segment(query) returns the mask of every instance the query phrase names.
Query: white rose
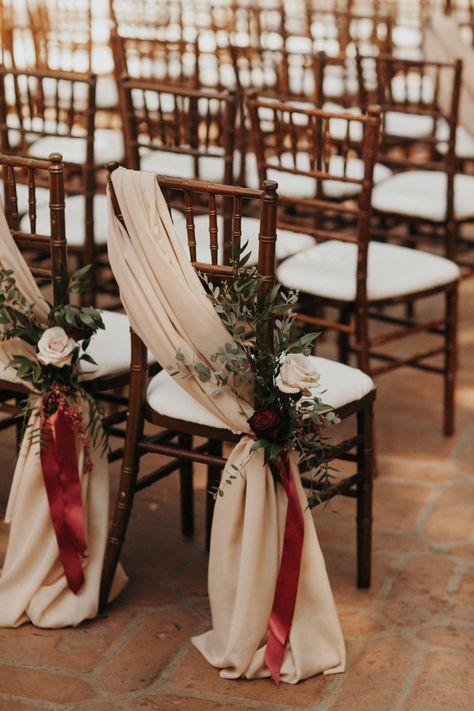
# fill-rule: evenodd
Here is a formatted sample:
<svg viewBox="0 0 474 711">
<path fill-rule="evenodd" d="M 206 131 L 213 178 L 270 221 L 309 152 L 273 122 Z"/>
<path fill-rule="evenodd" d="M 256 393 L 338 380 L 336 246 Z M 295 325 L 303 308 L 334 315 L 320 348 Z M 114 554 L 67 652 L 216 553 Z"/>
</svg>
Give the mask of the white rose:
<svg viewBox="0 0 474 711">
<path fill-rule="evenodd" d="M 63 328 L 59 327 L 53 327 L 46 330 L 41 337 L 37 344 L 38 352 L 38 360 L 45 365 L 51 364 L 57 367 L 61 368 L 71 363 L 73 352 L 77 347 L 77 343 L 67 335 Z"/>
<path fill-rule="evenodd" d="M 279 390 L 285 393 L 296 393 L 300 392 L 306 395 L 310 395 L 310 389 L 317 387 L 320 376 L 318 372 L 313 367 L 309 358 L 301 353 L 284 355 L 279 374 L 276 379 L 275 383 Z"/>
</svg>

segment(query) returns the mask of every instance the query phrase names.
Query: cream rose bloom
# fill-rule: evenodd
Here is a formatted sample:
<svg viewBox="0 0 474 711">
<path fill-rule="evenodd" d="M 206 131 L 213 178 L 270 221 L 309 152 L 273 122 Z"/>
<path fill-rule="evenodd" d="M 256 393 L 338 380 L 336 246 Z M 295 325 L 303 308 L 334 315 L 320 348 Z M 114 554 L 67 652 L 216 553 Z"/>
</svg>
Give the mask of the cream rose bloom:
<svg viewBox="0 0 474 711">
<path fill-rule="evenodd" d="M 310 389 L 317 387 L 320 376 L 318 372 L 313 367 L 309 358 L 301 353 L 297 353 L 284 356 L 279 374 L 276 379 L 275 383 L 279 390 L 285 393 L 296 393 L 300 392 L 306 395 L 310 395 Z"/>
<path fill-rule="evenodd" d="M 38 352 L 38 359 L 42 364 L 46 365 L 50 364 L 55 366 L 61 368 L 71 363 L 73 353 L 77 346 L 77 343 L 67 335 L 63 328 L 59 327 L 53 327 L 47 329 L 43 334 L 37 344 Z"/>
</svg>

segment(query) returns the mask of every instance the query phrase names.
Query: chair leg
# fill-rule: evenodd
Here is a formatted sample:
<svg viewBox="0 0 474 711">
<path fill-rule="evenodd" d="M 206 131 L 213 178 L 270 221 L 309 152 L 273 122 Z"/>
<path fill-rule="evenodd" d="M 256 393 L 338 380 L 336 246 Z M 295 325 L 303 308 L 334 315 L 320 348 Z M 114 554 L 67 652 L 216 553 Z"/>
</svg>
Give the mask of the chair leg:
<svg viewBox="0 0 474 711">
<path fill-rule="evenodd" d="M 127 427 L 119 489 L 116 500 L 115 509 L 107 542 L 102 573 L 99 602 L 99 611 L 103 611 L 107 603 L 116 570 L 124 541 L 132 508 L 139 469 L 139 456 L 138 443 L 143 427 L 143 418 L 141 412 L 135 412 L 131 410 Z"/>
<path fill-rule="evenodd" d="M 107 603 L 118 563 L 128 524 L 133 503 L 139 469 L 140 454 L 139 449 L 139 443 L 143 433 L 144 421 L 144 408 L 147 378 L 146 351 L 145 346 L 132 331 L 131 348 L 130 389 L 128 408 L 129 413 L 126 430 L 119 488 L 115 504 L 115 508 L 107 542 L 103 565 L 99 599 L 99 611 L 103 611 Z"/>
<path fill-rule="evenodd" d="M 349 357 L 349 333 L 340 331 L 338 335 L 339 361 L 347 365 Z M 350 323 L 350 307 L 346 306 L 342 306 L 340 310 L 340 323 L 347 325 Z"/>
<path fill-rule="evenodd" d="M 457 369 L 457 331 L 458 309 L 458 287 L 457 283 L 453 288 L 448 290 L 445 298 L 446 320 L 445 351 L 444 394 L 443 430 L 444 436 L 452 436 L 454 432 L 455 406 L 456 373 Z"/>
<path fill-rule="evenodd" d="M 357 485 L 357 587 L 362 588 L 369 588 L 371 583 L 371 553 L 372 531 L 372 472 L 373 454 L 372 450 L 373 422 L 373 403 L 369 403 L 361 412 L 357 413 L 357 430 L 361 440 L 357 449 L 357 458 L 358 472 L 363 476 Z"/>
<path fill-rule="evenodd" d="M 193 465 L 192 461 L 182 461 L 179 466 L 180 488 L 181 512 L 181 528 L 183 536 L 190 538 L 194 533 L 194 501 L 193 478 Z M 188 434 L 180 434 L 178 437 L 178 443 L 181 448 L 189 451 L 192 447 L 192 436 Z"/>
<path fill-rule="evenodd" d="M 221 467 L 208 466 L 208 472 L 206 496 L 206 520 L 205 543 L 206 551 L 209 551 L 210 547 L 210 540 L 212 523 L 215 501 L 215 492 L 219 486 L 222 472 Z M 222 457 L 223 451 L 223 443 L 219 440 L 211 440 L 209 443 L 209 454 Z"/>
</svg>

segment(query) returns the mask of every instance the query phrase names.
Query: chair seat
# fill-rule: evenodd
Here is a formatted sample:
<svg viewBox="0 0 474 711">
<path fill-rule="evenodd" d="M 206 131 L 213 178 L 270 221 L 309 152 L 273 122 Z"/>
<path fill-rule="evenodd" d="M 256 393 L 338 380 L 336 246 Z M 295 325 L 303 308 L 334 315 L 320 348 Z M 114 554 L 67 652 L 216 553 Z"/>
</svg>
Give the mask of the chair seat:
<svg viewBox="0 0 474 711">
<path fill-rule="evenodd" d="M 19 216 L 28 213 L 29 203 L 29 190 L 28 185 L 21 183 L 17 183 L 16 186 L 17 203 Z M 36 209 L 41 205 L 48 205 L 50 196 L 49 189 L 41 187 L 35 187 Z M 2 199 L 4 195 L 4 184 L 2 181 Z"/>
<path fill-rule="evenodd" d="M 130 369 L 131 355 L 130 323 L 127 315 L 109 311 L 101 311 L 106 330 L 99 330 L 92 339 L 88 352 L 98 364 L 94 365 L 86 362 L 82 364 L 82 374 L 81 379 L 89 381 L 104 378 L 116 377 L 128 373 Z M 148 363 L 156 362 L 154 356 L 148 352 Z"/>
<path fill-rule="evenodd" d="M 459 267 L 453 262 L 433 254 L 386 243 L 371 242 L 369 246 L 367 285 L 367 296 L 371 301 L 391 298 L 419 292 L 457 280 L 460 275 Z M 278 270 L 278 279 L 287 287 L 325 298 L 351 302 L 356 298 L 357 245 L 333 240 L 316 245 L 290 258 L 281 264 Z"/>
<path fill-rule="evenodd" d="M 314 198 L 316 193 L 316 180 L 310 176 L 290 174 L 276 170 L 267 169 L 267 178 L 278 182 L 278 193 L 284 197 L 307 198 Z M 325 180 L 323 184 L 323 190 L 326 197 L 334 199 L 345 199 L 357 195 L 360 191 L 360 185 L 356 185 L 339 181 Z M 364 167 L 363 161 L 357 158 L 348 158 L 346 177 L 362 179 Z M 344 162 L 341 156 L 331 156 L 329 168 L 329 173 L 335 176 L 344 176 Z M 392 175 L 390 169 L 380 164 L 376 164 L 374 171 L 374 181 L 377 183 L 385 180 Z M 296 164 L 300 170 L 311 170 L 307 153 L 296 153 Z M 280 164 L 285 168 L 294 168 L 293 157 L 291 153 L 282 153 Z"/>
<path fill-rule="evenodd" d="M 81 195 L 74 196 L 66 196 L 65 208 L 66 237 L 69 246 L 82 247 L 85 242 L 85 197 Z M 94 198 L 94 241 L 96 245 L 104 245 L 107 241 L 108 222 L 107 203 L 105 195 L 96 195 Z M 45 203 L 37 206 L 37 233 L 45 235 L 50 234 L 50 215 L 49 204 Z M 29 219 L 26 214 L 21 221 L 20 228 L 29 231 Z"/>
<path fill-rule="evenodd" d="M 96 93 L 96 105 L 98 109 L 113 109 L 117 108 L 119 99 L 116 81 L 112 76 L 99 76 L 97 80 Z"/>
<path fill-rule="evenodd" d="M 147 395 L 147 400 L 149 407 L 159 414 L 163 416 L 205 426 L 222 429 L 227 429 L 226 425 L 199 403 L 194 400 L 164 369 L 150 380 Z M 320 387 L 314 392 L 321 395 L 324 402 L 337 410 L 347 404 L 362 398 L 374 389 L 374 384 L 370 377 L 361 371 L 343 364 L 320 357 L 311 356 L 311 361 L 320 374 Z"/>
<path fill-rule="evenodd" d="M 433 129 L 433 118 L 426 115 L 420 115 L 394 111 L 388 111 L 385 115 L 385 129 L 388 134 L 393 136 L 413 139 L 426 137 L 430 135 Z"/>
<path fill-rule="evenodd" d="M 140 158 L 141 169 L 163 175 L 188 179 L 192 179 L 196 178 L 194 164 L 194 157 L 188 154 L 182 153 L 174 153 L 169 151 L 157 150 L 145 154 Z M 199 158 L 199 179 L 211 182 L 222 183 L 224 179 L 224 164 L 223 155 L 217 155 L 215 156 L 203 156 Z"/>
<path fill-rule="evenodd" d="M 88 352 L 98 365 L 82 362 L 81 366 L 82 372 L 80 380 L 90 381 L 102 378 L 109 378 L 123 375 L 129 372 L 131 356 L 130 327 L 129 321 L 126 315 L 110 311 L 101 311 L 106 330 L 99 330 L 92 339 Z M 2 370 L 0 365 L 0 378 L 8 382 L 13 382 L 17 381 L 15 369 L 9 368 Z M 153 356 L 149 353 L 149 363 L 154 362 Z"/>
<path fill-rule="evenodd" d="M 29 150 L 29 154 L 35 158 L 46 159 L 52 152 L 58 152 L 62 154 L 65 163 L 86 164 L 86 139 L 80 136 L 76 137 L 64 136 L 47 136 L 34 141 Z M 95 165 L 102 166 L 112 160 L 122 161 L 124 154 L 123 132 L 113 129 L 96 129 L 94 141 L 94 157 Z"/>
<path fill-rule="evenodd" d="M 276 256 L 279 261 L 283 260 L 301 250 L 314 245 L 314 239 L 307 235 L 286 230 L 278 230 L 278 236 L 276 246 Z M 209 230 L 209 220 L 207 215 L 195 216 L 194 222 L 195 230 L 197 260 L 203 262 L 211 262 Z M 256 265 L 258 256 L 258 245 L 259 219 L 243 216 L 241 223 L 241 243 L 249 242 L 248 246 L 253 255 L 247 264 Z M 186 222 L 184 214 L 174 209 L 172 213 L 175 229 L 187 250 L 187 241 Z M 218 237 L 218 261 L 222 264 L 223 252 L 223 215 L 217 215 Z"/>
<path fill-rule="evenodd" d="M 470 133 L 462 126 L 458 126 L 456 134 L 456 144 L 455 148 L 456 156 L 461 159 L 470 160 L 474 160 L 474 136 Z M 449 127 L 447 123 L 443 122 L 438 127 L 436 133 L 436 137 L 441 142 L 436 144 L 436 149 L 443 155 L 447 153 L 448 147 L 447 142 L 449 135 Z"/>
<path fill-rule="evenodd" d="M 372 205 L 376 210 L 387 213 L 404 215 L 436 222 L 444 222 L 446 218 L 447 190 L 446 186 L 447 180 L 446 174 L 438 171 L 426 171 L 421 170 L 398 173 L 373 188 Z M 454 190 L 455 196 L 455 218 L 459 220 L 474 216 L 474 176 L 460 174 L 455 176 Z"/>
<path fill-rule="evenodd" d="M 385 130 L 389 135 L 405 138 L 421 138 L 430 135 L 433 127 L 433 120 L 430 116 L 411 114 L 395 111 L 388 111 L 385 115 Z M 333 118 L 330 121 L 330 132 L 332 137 L 337 140 L 344 140 L 347 132 L 347 122 L 345 119 Z M 361 115 L 360 109 L 356 107 L 345 108 L 331 102 L 326 102 L 323 107 L 325 111 L 345 113 L 351 114 L 355 116 Z M 352 122 L 350 129 L 350 137 L 352 141 L 359 142 L 363 141 L 363 124 L 359 122 Z"/>
</svg>

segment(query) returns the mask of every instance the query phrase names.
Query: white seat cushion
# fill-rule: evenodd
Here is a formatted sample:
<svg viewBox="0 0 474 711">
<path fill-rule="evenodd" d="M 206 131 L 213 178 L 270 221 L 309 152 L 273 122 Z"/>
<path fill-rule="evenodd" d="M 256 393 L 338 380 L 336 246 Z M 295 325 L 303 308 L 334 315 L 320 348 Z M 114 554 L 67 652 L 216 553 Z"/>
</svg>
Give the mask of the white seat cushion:
<svg viewBox="0 0 474 711">
<path fill-rule="evenodd" d="M 278 193 L 286 197 L 303 198 L 314 198 L 316 193 L 316 182 L 313 177 L 302 175 L 296 175 L 275 170 L 267 169 L 267 178 L 276 181 L 278 185 Z M 322 185 L 325 196 L 335 199 L 343 199 L 357 195 L 360 191 L 359 185 L 332 180 L 325 180 Z M 346 177 L 361 179 L 363 175 L 364 165 L 362 160 L 355 158 L 349 158 L 347 164 Z M 344 176 L 344 162 L 341 156 L 331 156 L 328 173 L 335 176 Z M 374 179 L 376 183 L 384 180 L 392 175 L 390 169 L 380 164 L 376 164 L 374 170 Z M 296 153 L 296 166 L 302 170 L 311 170 L 307 153 Z M 289 153 L 282 153 L 280 164 L 284 167 L 294 168 L 293 156 Z"/>
<path fill-rule="evenodd" d="M 374 187 L 372 195 L 372 204 L 375 209 L 386 213 L 406 215 L 437 222 L 443 222 L 446 218 L 447 190 L 446 186 L 447 180 L 446 174 L 438 171 L 409 171 L 396 174 Z M 454 188 L 455 198 L 455 219 L 462 219 L 474 216 L 474 176 L 457 174 L 455 178 Z"/>
<path fill-rule="evenodd" d="M 150 171 L 162 175 L 187 179 L 195 179 L 194 157 L 188 154 L 165 151 L 157 150 L 159 151 L 151 151 L 143 155 L 140 160 L 140 166 L 142 170 Z M 204 156 L 199 158 L 199 179 L 211 182 L 222 183 L 224 179 L 224 161 L 222 156 L 217 155 L 215 156 Z"/>
<path fill-rule="evenodd" d="M 462 126 L 458 126 L 456 134 L 456 156 L 462 159 L 469 160 L 474 159 L 474 136 L 470 133 Z M 447 154 L 447 141 L 449 137 L 449 128 L 448 123 L 444 122 L 439 124 L 436 133 L 436 137 L 441 142 L 436 144 L 437 150 L 442 154 Z"/>
<path fill-rule="evenodd" d="M 115 377 L 129 372 L 131 359 L 131 345 L 129 320 L 126 315 L 110 311 L 101 311 L 106 330 L 100 330 L 95 334 L 87 351 L 97 363 L 96 365 L 83 361 L 81 365 L 82 374 L 80 380 L 89 381 L 105 377 Z M 3 371 L 0 365 L 0 378 L 9 382 L 17 381 L 16 372 L 13 368 L 7 368 Z M 149 354 L 149 362 L 155 362 L 153 356 Z"/>
<path fill-rule="evenodd" d="M 414 139 L 429 136 L 433 128 L 433 118 L 426 115 L 409 114 L 404 112 L 388 111 L 385 115 L 385 129 L 388 134 L 392 136 L 398 136 L 404 138 L 409 138 Z"/>
<path fill-rule="evenodd" d="M 301 250 L 314 245 L 314 239 L 307 235 L 286 230 L 278 230 L 277 236 L 276 251 L 277 260 L 282 260 Z M 211 261 L 209 230 L 209 219 L 207 215 L 198 215 L 194 220 L 197 249 L 197 260 L 207 263 Z M 243 216 L 241 222 L 241 244 L 249 242 L 248 248 L 253 253 L 248 265 L 253 265 L 257 263 L 258 255 L 258 246 L 259 220 L 251 217 Z M 185 215 L 173 209 L 173 220 L 176 231 L 187 251 L 188 247 Z M 218 236 L 218 261 L 222 264 L 223 252 L 223 217 L 219 214 L 217 218 Z"/>
<path fill-rule="evenodd" d="M 116 81 L 112 76 L 99 76 L 97 81 L 96 92 L 96 104 L 98 109 L 115 109 L 118 105 L 118 93 Z"/>
<path fill-rule="evenodd" d="M 36 158 L 48 158 L 51 153 L 58 152 L 63 156 L 63 160 L 67 163 L 85 164 L 86 160 L 86 141 L 84 137 L 54 136 L 47 136 L 37 140 L 29 147 L 29 154 Z M 113 129 L 96 129 L 94 139 L 94 157 L 95 165 L 104 166 L 107 162 L 115 160 L 122 161 L 124 154 L 123 132 Z"/>
<path fill-rule="evenodd" d="M 97 366 L 86 362 L 81 363 L 82 373 L 81 380 L 93 380 L 98 378 L 118 376 L 129 372 L 131 360 L 131 347 L 130 326 L 128 317 L 124 314 L 108 311 L 101 311 L 106 330 L 100 330 L 95 334 L 87 351 L 97 363 Z M 148 352 L 148 363 L 156 362 L 152 354 Z"/>
<path fill-rule="evenodd" d="M 369 246 L 368 262 L 367 293 L 369 300 L 377 300 L 415 293 L 457 280 L 461 274 L 459 268 L 454 262 L 426 252 L 385 243 L 371 242 Z M 356 292 L 357 245 L 333 240 L 316 245 L 309 249 L 299 253 L 282 263 L 278 270 L 278 278 L 284 286 L 317 296 L 350 302 L 355 300 Z"/>
<path fill-rule="evenodd" d="M 29 190 L 28 185 L 21 183 L 16 183 L 16 190 L 18 210 L 19 215 L 23 215 L 28 212 Z M 49 198 L 50 194 L 48 188 L 36 187 L 35 191 L 36 203 L 36 208 L 38 211 L 38 206 L 46 204 L 47 206 L 49 203 Z M 2 180 L 2 199 L 4 199 L 4 184 Z M 29 227 L 26 231 L 29 231 Z"/>
<path fill-rule="evenodd" d="M 75 196 L 66 196 L 65 203 L 65 212 L 66 238 L 69 245 L 80 247 L 85 243 L 85 198 L 81 195 Z M 100 245 L 106 244 L 107 240 L 108 222 L 107 202 L 105 195 L 96 195 L 94 198 L 94 238 L 95 244 Z M 50 235 L 50 212 L 48 203 L 37 206 L 37 233 L 45 235 Z M 20 225 L 25 231 L 29 231 L 29 219 L 26 214 L 22 219 Z"/>
<path fill-rule="evenodd" d="M 226 430 L 226 425 L 203 406 L 197 402 L 164 369 L 150 381 L 147 394 L 148 405 L 156 412 L 164 416 L 197 424 Z M 361 399 L 375 388 L 370 377 L 361 371 L 343 364 L 320 357 L 311 356 L 312 363 L 321 375 L 320 380 L 320 387 L 314 392 L 322 398 L 323 402 L 331 406 L 336 410 L 349 403 Z"/>
</svg>

